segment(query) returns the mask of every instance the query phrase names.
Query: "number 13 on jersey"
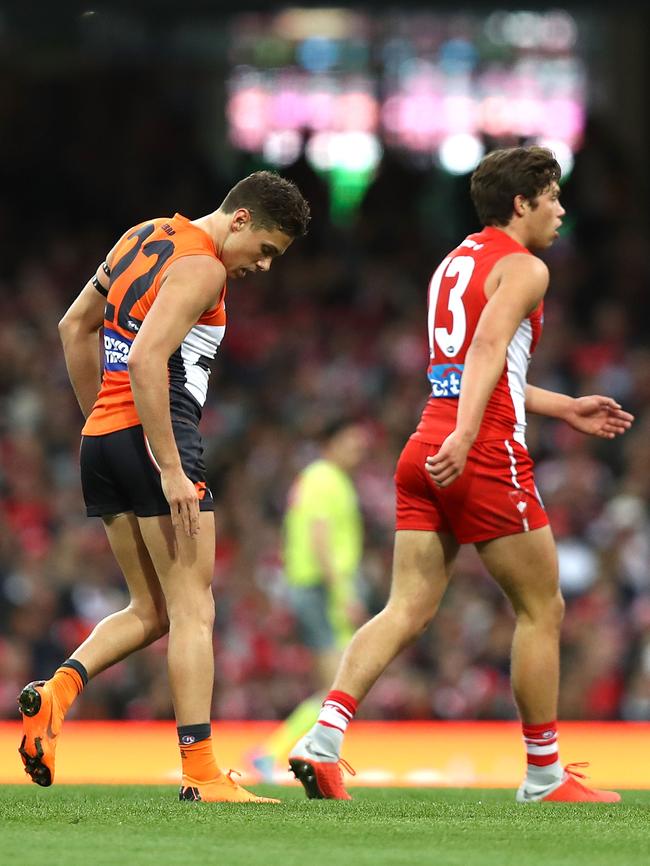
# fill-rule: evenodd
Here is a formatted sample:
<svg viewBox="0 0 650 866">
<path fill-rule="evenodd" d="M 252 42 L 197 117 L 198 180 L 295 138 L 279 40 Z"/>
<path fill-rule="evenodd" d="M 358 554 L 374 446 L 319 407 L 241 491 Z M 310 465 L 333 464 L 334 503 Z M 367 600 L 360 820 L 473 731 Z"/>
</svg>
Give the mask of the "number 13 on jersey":
<svg viewBox="0 0 650 866">
<path fill-rule="evenodd" d="M 435 271 L 429 287 L 428 320 L 428 329 L 431 363 L 428 376 L 432 386 L 432 397 L 458 397 L 460 393 L 460 384 L 463 367 L 462 363 L 450 363 L 443 360 L 455 358 L 463 347 L 467 333 L 467 317 L 463 299 L 474 271 L 475 261 L 471 256 L 458 255 L 446 258 Z M 441 297 L 442 281 L 453 280 L 445 305 Z M 439 320 L 444 310 L 447 323 L 451 317 L 450 327 L 436 326 L 436 317 Z M 446 292 L 445 285 L 442 292 Z"/>
</svg>

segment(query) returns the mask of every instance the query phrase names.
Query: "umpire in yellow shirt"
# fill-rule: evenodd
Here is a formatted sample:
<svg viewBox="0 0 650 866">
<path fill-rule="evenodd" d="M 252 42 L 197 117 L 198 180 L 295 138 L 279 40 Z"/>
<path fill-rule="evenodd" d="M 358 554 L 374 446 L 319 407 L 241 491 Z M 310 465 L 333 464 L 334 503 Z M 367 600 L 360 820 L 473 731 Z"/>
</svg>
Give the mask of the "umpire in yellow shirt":
<svg viewBox="0 0 650 866">
<path fill-rule="evenodd" d="M 368 450 L 368 434 L 363 425 L 355 420 L 340 419 L 329 424 L 322 432 L 320 439 L 321 455 L 301 471 L 290 490 L 284 524 L 284 566 L 290 600 L 302 641 L 314 651 L 317 693 L 303 701 L 250 759 L 265 780 L 273 780 L 275 765 L 285 758 L 289 748 L 313 723 L 318 715 L 323 695 L 333 678 L 343 650 L 358 627 L 366 617 L 366 610 L 358 595 L 357 579 L 363 551 L 363 525 L 357 494 L 350 474 L 360 465 Z"/>
</svg>

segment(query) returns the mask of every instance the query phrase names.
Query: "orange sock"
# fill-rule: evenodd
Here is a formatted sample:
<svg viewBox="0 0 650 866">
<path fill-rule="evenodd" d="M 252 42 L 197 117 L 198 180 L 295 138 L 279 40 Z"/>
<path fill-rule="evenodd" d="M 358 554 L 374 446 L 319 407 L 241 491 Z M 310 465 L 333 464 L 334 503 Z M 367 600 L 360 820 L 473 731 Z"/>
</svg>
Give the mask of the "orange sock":
<svg viewBox="0 0 650 866">
<path fill-rule="evenodd" d="M 219 776 L 221 772 L 214 756 L 212 745 L 212 738 L 208 737 L 192 744 L 179 744 L 182 763 L 182 770 L 183 776 L 188 776 L 198 781 L 206 782 Z"/>
<path fill-rule="evenodd" d="M 57 701 L 64 715 L 71 705 L 84 688 L 85 683 L 81 674 L 75 669 L 69 666 L 61 666 L 57 670 L 49 682 L 53 690 L 56 695 Z"/>
</svg>

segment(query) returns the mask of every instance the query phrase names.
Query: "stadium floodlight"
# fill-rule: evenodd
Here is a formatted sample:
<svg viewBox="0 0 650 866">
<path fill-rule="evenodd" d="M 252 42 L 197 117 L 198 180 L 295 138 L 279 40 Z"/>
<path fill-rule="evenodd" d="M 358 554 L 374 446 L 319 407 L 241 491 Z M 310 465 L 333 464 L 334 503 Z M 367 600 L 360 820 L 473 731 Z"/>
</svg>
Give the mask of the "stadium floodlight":
<svg viewBox="0 0 650 866">
<path fill-rule="evenodd" d="M 476 167 L 485 153 L 485 149 L 481 140 L 473 135 L 465 133 L 460 133 L 446 137 L 439 147 L 438 156 L 441 167 L 450 174 L 461 175 L 468 173 Z"/>
</svg>

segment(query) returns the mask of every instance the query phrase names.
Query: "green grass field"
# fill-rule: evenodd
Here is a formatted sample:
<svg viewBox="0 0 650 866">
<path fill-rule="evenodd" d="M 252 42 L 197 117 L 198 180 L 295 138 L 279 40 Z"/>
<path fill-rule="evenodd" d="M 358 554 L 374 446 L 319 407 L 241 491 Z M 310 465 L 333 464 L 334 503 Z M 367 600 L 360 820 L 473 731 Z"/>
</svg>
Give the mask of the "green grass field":
<svg viewBox="0 0 650 866">
<path fill-rule="evenodd" d="M 258 786 L 257 792 L 282 796 L 282 805 L 216 805 L 179 803 L 173 787 L 61 786 L 46 790 L 31 786 L 6 786 L 0 790 L 0 863 L 39 866 L 138 866 L 142 864 L 200 866 L 211 864 L 254 866 L 387 866 L 402 864 L 449 866 L 546 866 L 638 866 L 650 864 L 650 791 L 625 792 L 620 806 L 516 806 L 511 791 L 468 789 L 353 789 L 353 802 L 306 801 L 301 789 Z"/>
</svg>

